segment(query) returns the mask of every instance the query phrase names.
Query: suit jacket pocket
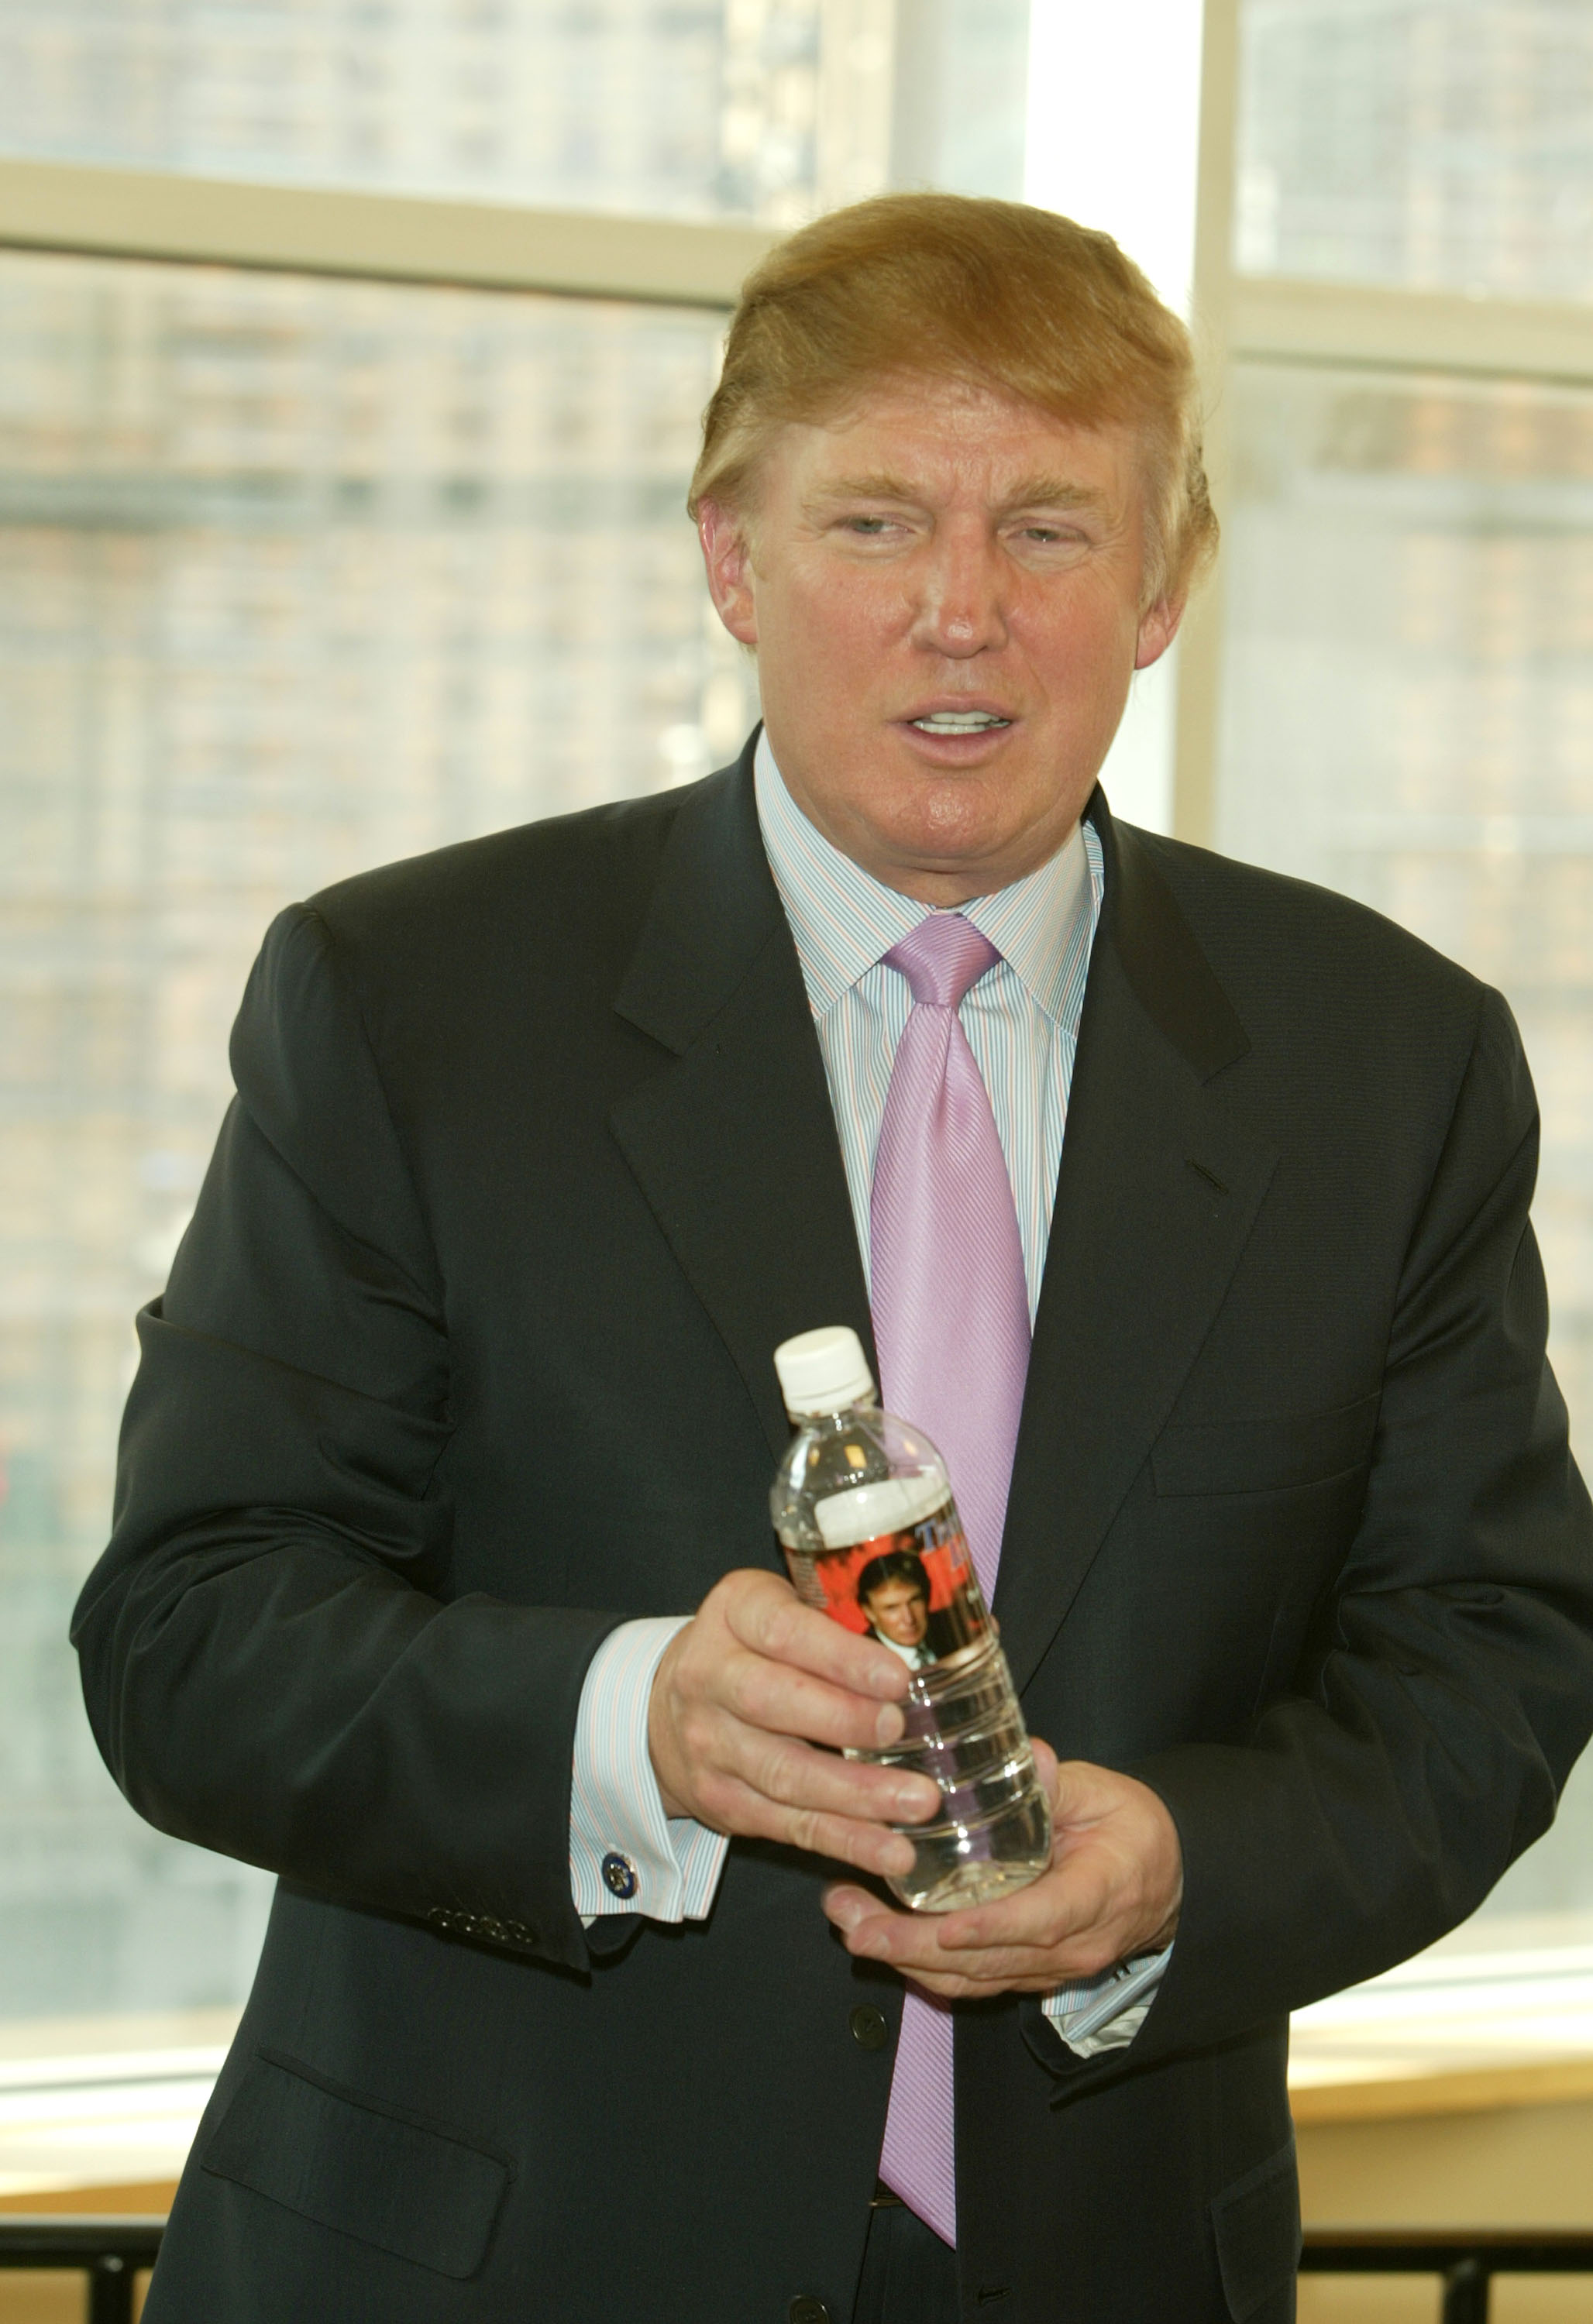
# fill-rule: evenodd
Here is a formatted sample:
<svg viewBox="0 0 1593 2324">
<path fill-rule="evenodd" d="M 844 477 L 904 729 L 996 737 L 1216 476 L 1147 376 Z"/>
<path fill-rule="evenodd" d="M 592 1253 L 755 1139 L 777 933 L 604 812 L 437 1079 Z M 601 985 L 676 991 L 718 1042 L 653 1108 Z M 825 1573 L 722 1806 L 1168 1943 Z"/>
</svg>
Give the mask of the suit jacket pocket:
<svg viewBox="0 0 1593 2324">
<path fill-rule="evenodd" d="M 255 2058 L 200 2157 L 203 2169 L 252 2190 L 302 2217 L 451 2278 L 468 2278 L 482 2260 L 513 2167 L 508 2159 L 468 2143 L 448 2128 L 385 2107 L 325 2080 L 298 2061 L 264 2050 Z"/>
<path fill-rule="evenodd" d="M 1233 2324 L 1241 2324 L 1289 2283 L 1298 2271 L 1302 2239 L 1293 2135 L 1284 2146 L 1212 2199 L 1211 2211 L 1223 2289 Z"/>
<path fill-rule="evenodd" d="M 1376 1394 L 1324 1413 L 1276 1419 L 1166 1427 L 1152 1453 L 1153 1482 L 1159 1497 L 1273 1491 L 1316 1483 L 1362 1465 L 1370 1452 L 1380 1401 Z"/>
</svg>

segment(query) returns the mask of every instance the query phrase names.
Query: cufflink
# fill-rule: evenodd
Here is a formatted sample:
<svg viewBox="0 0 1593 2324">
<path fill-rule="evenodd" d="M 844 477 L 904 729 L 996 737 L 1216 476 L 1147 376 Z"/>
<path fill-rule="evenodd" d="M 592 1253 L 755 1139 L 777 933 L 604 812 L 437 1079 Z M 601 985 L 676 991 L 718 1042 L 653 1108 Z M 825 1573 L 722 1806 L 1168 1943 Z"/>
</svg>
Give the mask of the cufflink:
<svg viewBox="0 0 1593 2324">
<path fill-rule="evenodd" d="M 610 1851 L 602 1858 L 600 1867 L 601 1876 L 607 1887 L 617 1898 L 628 1900 L 635 1896 L 639 1887 L 639 1877 L 634 1865 L 628 1857 L 617 1851 Z"/>
</svg>

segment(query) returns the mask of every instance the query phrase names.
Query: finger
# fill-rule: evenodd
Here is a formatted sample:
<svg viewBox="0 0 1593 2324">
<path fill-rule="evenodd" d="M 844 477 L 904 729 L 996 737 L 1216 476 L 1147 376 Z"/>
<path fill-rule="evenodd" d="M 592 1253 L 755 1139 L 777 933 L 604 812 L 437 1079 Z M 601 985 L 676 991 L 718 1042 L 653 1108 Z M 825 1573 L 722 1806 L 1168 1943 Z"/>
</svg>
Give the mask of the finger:
<svg viewBox="0 0 1593 2324">
<path fill-rule="evenodd" d="M 933 1779 L 895 1766 L 847 1761 L 816 1750 L 792 1738 L 748 1729 L 727 1734 L 726 1773 L 776 1806 L 799 1812 L 825 1812 L 884 1823 L 917 1823 L 939 1809 L 942 1795 Z"/>
<path fill-rule="evenodd" d="M 823 1892 L 822 1907 L 838 1926 L 848 1932 L 875 1922 L 872 1933 L 877 1939 L 883 1929 L 890 1931 L 894 1942 L 918 1951 L 929 1947 L 942 1956 L 997 1949 L 1038 1950 L 1070 1936 L 1090 1919 L 1088 1899 L 1075 1900 L 1072 1884 L 1055 1868 L 1022 1890 L 995 1904 L 941 1914 L 912 1914 L 891 1909 L 870 1893 L 838 1882 Z M 969 1924 L 977 1932 L 972 1939 L 960 1932 Z"/>
<path fill-rule="evenodd" d="M 848 1950 L 857 1956 L 903 1964 L 910 1958 L 933 1969 L 948 1966 L 939 1957 L 936 1932 L 938 1916 L 913 1914 L 889 1907 L 872 1893 L 842 1884 L 834 1884 L 821 1895 L 822 1910 L 844 1938 Z"/>
<path fill-rule="evenodd" d="M 878 1823 L 820 1811 L 786 1808 L 751 1789 L 740 1787 L 730 1802 L 731 1814 L 722 1827 L 750 1837 L 767 1839 L 836 1861 L 877 1877 L 901 1877 L 911 1869 L 915 1852 L 912 1841 Z"/>
<path fill-rule="evenodd" d="M 748 1576 L 747 1580 L 768 1587 L 746 1588 L 727 1596 L 727 1619 L 734 1635 L 755 1652 L 780 1663 L 792 1665 L 838 1687 L 878 1700 L 894 1702 L 906 1692 L 910 1675 L 901 1659 L 876 1642 L 848 1630 L 829 1617 L 802 1604 L 790 1585 L 773 1575 Z"/>
<path fill-rule="evenodd" d="M 953 2000 L 963 1999 L 988 2001 L 998 1992 L 1029 1993 L 1041 1997 L 1069 1979 L 1066 1975 L 1060 1977 L 1049 1970 L 1040 1975 L 1014 1977 L 1005 1987 L 996 1987 L 988 1983 L 947 1973 L 913 1971 L 904 1973 L 905 1981 L 938 1997 Z"/>
<path fill-rule="evenodd" d="M 941 1943 L 948 1951 L 970 1951 L 1015 1946 L 1044 1946 L 1065 1941 L 1113 1918 L 1115 1901 L 1107 1869 L 1096 1859 L 1061 1862 L 1024 1888 L 991 1904 L 959 1909 L 945 1915 L 940 1923 Z"/>
<path fill-rule="evenodd" d="M 1109 1935 L 1093 1925 L 1076 1935 L 971 1949 L 955 1946 L 949 1941 L 948 1917 L 894 1912 L 869 1893 L 838 1883 L 824 1894 L 823 1907 L 856 1956 L 884 1961 L 913 1978 L 952 1977 L 985 1991 L 1016 1985 L 1044 1991 L 1070 1977 L 1095 1975 L 1111 1965 L 1121 1952 Z"/>
<path fill-rule="evenodd" d="M 1052 1816 L 1060 1827 L 1066 1829 L 1088 1829 L 1120 1810 L 1144 1789 L 1116 1773 L 1087 1761 L 1074 1760 L 1058 1763 Z"/>
<path fill-rule="evenodd" d="M 1032 1982 L 1042 1990 L 1062 1981 L 1070 1971 L 1061 1952 L 1054 1950 L 1012 1948 L 975 1953 L 952 1951 L 940 1946 L 936 1931 L 922 1924 L 934 1916 L 912 1916 L 917 1925 L 906 1924 L 905 1919 L 877 1913 L 862 1918 L 843 1936 L 847 1949 L 855 1957 L 884 1962 L 912 1977 L 954 1976 L 987 1991 L 1020 1982 Z"/>
<path fill-rule="evenodd" d="M 722 1707 L 746 1726 L 843 1749 L 874 1750 L 899 1742 L 904 1723 L 897 1704 L 849 1691 L 801 1669 L 755 1652 L 738 1648 L 718 1665 L 716 1674 L 706 1676 L 706 1687 Z"/>
<path fill-rule="evenodd" d="M 989 1998 L 987 1993 L 963 1978 L 936 1974 L 915 1974 L 908 1981 L 932 1997 L 951 2001 Z"/>
<path fill-rule="evenodd" d="M 821 1893 L 821 1908 L 835 1925 L 844 1932 L 848 1932 L 871 1916 L 906 1917 L 893 1913 L 875 1894 L 843 1882 L 829 1884 Z"/>
<path fill-rule="evenodd" d="M 974 1954 L 949 1953 L 895 1940 L 887 1932 L 875 1932 L 866 1924 L 843 1941 L 852 1956 L 884 1964 L 915 1981 L 934 1987 L 938 1980 L 953 1980 L 961 1990 L 986 1996 L 1014 1989 L 1044 1993 L 1076 1979 L 1094 1978 L 1111 1968 L 1116 1956 L 1105 1957 L 1092 1945 L 1077 1953 L 1066 1947 L 1049 1950 L 1014 1949 Z"/>
</svg>

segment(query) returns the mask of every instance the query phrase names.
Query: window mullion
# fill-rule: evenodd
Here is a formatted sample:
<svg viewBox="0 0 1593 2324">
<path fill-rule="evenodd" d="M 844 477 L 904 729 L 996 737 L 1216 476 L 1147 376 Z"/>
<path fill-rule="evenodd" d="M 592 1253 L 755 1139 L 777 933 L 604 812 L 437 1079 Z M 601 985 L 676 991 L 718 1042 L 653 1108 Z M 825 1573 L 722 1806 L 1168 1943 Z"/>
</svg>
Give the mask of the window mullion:
<svg viewBox="0 0 1593 2324">
<path fill-rule="evenodd" d="M 477 201 L 284 186 L 87 164 L 0 160 L 0 247 L 479 289 L 534 291 L 700 306 L 731 306 L 744 276 L 777 238 L 776 230 L 754 225 L 641 218 Z"/>
</svg>

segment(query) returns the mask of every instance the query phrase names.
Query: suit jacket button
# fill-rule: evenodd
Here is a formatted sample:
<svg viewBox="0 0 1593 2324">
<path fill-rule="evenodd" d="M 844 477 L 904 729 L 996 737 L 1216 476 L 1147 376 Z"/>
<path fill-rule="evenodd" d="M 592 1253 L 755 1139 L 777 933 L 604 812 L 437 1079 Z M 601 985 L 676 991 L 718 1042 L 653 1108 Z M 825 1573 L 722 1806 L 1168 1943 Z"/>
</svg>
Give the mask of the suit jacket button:
<svg viewBox="0 0 1593 2324">
<path fill-rule="evenodd" d="M 848 2024 L 854 2040 L 866 2051 L 878 2051 L 885 2046 L 889 2039 L 889 2024 L 883 2013 L 871 2004 L 853 2007 L 849 2015 Z"/>
<path fill-rule="evenodd" d="M 799 2295 L 791 2301 L 788 2310 L 789 2324 L 830 2324 L 830 2311 L 823 2301 L 812 2295 Z"/>
<path fill-rule="evenodd" d="M 617 1851 L 609 1851 L 601 1858 L 600 1870 L 605 1885 L 615 1896 L 627 1900 L 635 1896 L 639 1886 L 639 1878 L 634 1865 L 628 1857 Z"/>
</svg>

